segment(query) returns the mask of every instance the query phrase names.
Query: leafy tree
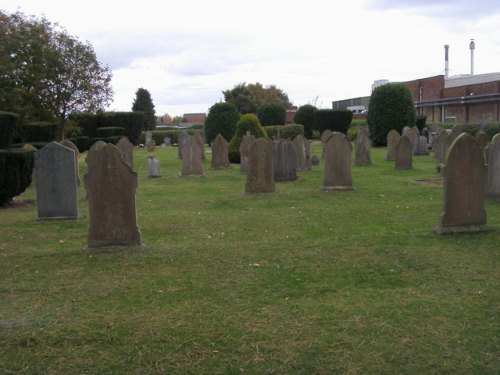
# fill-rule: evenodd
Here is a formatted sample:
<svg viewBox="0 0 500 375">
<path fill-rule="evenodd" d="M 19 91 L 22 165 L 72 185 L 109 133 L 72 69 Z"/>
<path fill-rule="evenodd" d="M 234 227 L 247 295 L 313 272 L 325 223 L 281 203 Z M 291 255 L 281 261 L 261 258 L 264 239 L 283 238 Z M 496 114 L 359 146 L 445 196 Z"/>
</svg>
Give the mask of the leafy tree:
<svg viewBox="0 0 500 375">
<path fill-rule="evenodd" d="M 276 103 L 267 102 L 262 104 L 258 109 L 257 115 L 260 122 L 262 126 L 275 125 L 284 125 L 286 121 L 286 111 L 282 104 Z"/>
<path fill-rule="evenodd" d="M 411 93 L 405 85 L 398 83 L 391 83 L 375 88 L 370 98 L 367 120 L 370 131 L 370 137 L 375 145 L 380 146 L 386 145 L 387 141 L 386 138 L 389 131 L 394 129 L 401 133 L 404 126 L 413 126 L 415 123 L 415 110 L 412 98 Z"/>
<path fill-rule="evenodd" d="M 290 101 L 287 94 L 285 92 L 274 85 L 270 85 L 265 87 L 258 83 L 246 85 L 246 83 L 242 83 L 235 85 L 233 89 L 226 90 L 222 92 L 224 96 L 225 101 L 234 103 L 241 114 L 251 113 L 255 114 L 260 106 L 265 103 L 277 103 L 288 109 L 293 107 L 293 105 Z"/>
<path fill-rule="evenodd" d="M 236 163 L 240 163 L 240 156 L 239 149 L 244 135 L 248 132 L 256 138 L 267 137 L 267 133 L 260 123 L 256 115 L 254 114 L 246 114 L 241 116 L 237 124 L 237 129 L 235 134 L 232 138 L 229 143 L 229 158 L 231 162 Z"/>
<path fill-rule="evenodd" d="M 289 99 L 288 95 L 281 89 L 274 85 L 268 85 L 267 87 L 263 87 L 259 82 L 247 85 L 247 87 L 254 95 L 259 103 L 259 105 L 263 105 L 265 103 L 274 103 L 282 105 L 286 109 L 290 109 L 293 107 L 293 103 Z"/>
<path fill-rule="evenodd" d="M 240 115 L 236 107 L 233 103 L 222 102 L 214 104 L 210 109 L 205 124 L 205 133 L 206 141 L 209 145 L 214 140 L 219 132 L 228 142 L 232 138 L 236 131 L 236 128 Z"/>
<path fill-rule="evenodd" d="M 132 111 L 140 111 L 144 112 L 146 116 L 145 125 L 145 130 L 152 130 L 155 128 L 156 124 L 155 107 L 152 100 L 150 93 L 147 89 L 139 88 L 135 94 L 136 96 L 133 103 L 132 107 Z"/>
<path fill-rule="evenodd" d="M 42 17 L 27 16 L 20 12 L 9 14 L 0 11 L 0 33 L 4 39 L 0 45 L 0 108 L 19 113 L 26 120 L 45 120 L 58 122 L 61 137 L 65 124 L 71 112 L 95 111 L 100 110 L 109 103 L 112 98 L 111 79 L 112 75 L 109 68 L 100 64 L 91 45 L 87 42 L 83 43 L 76 38 L 68 34 L 66 30 Z"/>
<path fill-rule="evenodd" d="M 309 103 L 298 108 L 297 112 L 295 113 L 294 120 L 295 123 L 300 124 L 304 126 L 304 136 L 311 139 L 313 130 L 317 130 L 318 128 L 316 117 L 317 108 Z"/>
</svg>

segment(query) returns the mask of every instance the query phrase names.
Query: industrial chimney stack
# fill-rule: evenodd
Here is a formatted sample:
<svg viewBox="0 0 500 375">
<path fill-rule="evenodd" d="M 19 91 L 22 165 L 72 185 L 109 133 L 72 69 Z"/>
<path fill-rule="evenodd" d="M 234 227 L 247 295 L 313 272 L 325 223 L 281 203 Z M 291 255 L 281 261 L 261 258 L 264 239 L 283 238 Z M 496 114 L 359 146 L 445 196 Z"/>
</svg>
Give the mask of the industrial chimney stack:
<svg viewBox="0 0 500 375">
<path fill-rule="evenodd" d="M 444 45 L 445 51 L 445 78 L 448 78 L 449 74 L 449 58 L 448 54 L 449 50 L 449 45 Z"/>
<path fill-rule="evenodd" d="M 474 54 L 475 44 L 474 39 L 471 39 L 469 46 L 470 50 L 471 64 L 471 75 L 474 75 Z"/>
</svg>

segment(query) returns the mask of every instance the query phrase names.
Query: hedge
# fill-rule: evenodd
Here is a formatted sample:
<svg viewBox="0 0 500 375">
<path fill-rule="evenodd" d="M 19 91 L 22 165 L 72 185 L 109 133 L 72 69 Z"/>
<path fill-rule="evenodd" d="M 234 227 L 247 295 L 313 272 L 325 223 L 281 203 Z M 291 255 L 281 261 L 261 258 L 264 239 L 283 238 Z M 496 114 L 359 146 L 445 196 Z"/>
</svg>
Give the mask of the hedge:
<svg viewBox="0 0 500 375">
<path fill-rule="evenodd" d="M 293 140 L 297 135 L 304 135 L 304 126 L 300 124 L 287 124 L 289 125 L 284 125 L 264 126 L 264 130 L 265 129 L 269 138 L 273 139 L 274 138 L 278 139 L 280 138 Z"/>
<path fill-rule="evenodd" d="M 316 117 L 318 128 L 321 134 L 328 129 L 337 132 L 341 132 L 347 135 L 347 132 L 352 119 L 353 114 L 352 111 L 346 110 L 318 109 L 316 113 Z"/>
<path fill-rule="evenodd" d="M 284 106 L 280 104 L 276 103 L 265 103 L 260 105 L 257 111 L 257 116 L 262 126 L 283 125 L 286 123 L 286 110 Z"/>
<path fill-rule="evenodd" d="M 124 136 L 125 132 L 123 127 L 101 127 L 97 129 L 97 137 L 95 138 L 106 138 L 116 136 Z"/>
<path fill-rule="evenodd" d="M 25 124 L 21 127 L 24 140 L 26 143 L 39 142 L 53 142 L 56 138 L 56 133 L 58 128 L 56 124 L 49 122 L 34 122 Z"/>
<path fill-rule="evenodd" d="M 0 176 L 3 176 L 0 179 L 0 206 L 2 206 L 9 202 L 16 196 L 24 192 L 31 183 L 34 164 L 34 151 L 22 149 L 13 149 L 9 150 L 0 150 Z"/>
<path fill-rule="evenodd" d="M 0 111 L 0 149 L 9 149 L 12 144 L 12 139 L 19 115 L 14 113 Z"/>
<path fill-rule="evenodd" d="M 165 137 L 171 137 L 171 144 L 177 144 L 179 135 L 184 131 L 189 135 L 193 135 L 197 133 L 201 133 L 201 131 L 197 129 L 190 128 L 186 129 L 181 129 L 177 128 L 174 130 L 152 130 L 152 137 L 156 145 L 161 145 L 163 142 Z M 144 144 L 145 142 L 145 132 L 142 132 L 139 138 L 139 143 Z"/>
<path fill-rule="evenodd" d="M 136 111 L 132 112 L 107 112 L 102 115 L 101 122 L 101 127 L 124 127 L 124 135 L 128 137 L 131 143 L 135 145 L 139 144 L 139 137 L 144 127 L 146 119 L 146 114 L 141 111 Z"/>
<path fill-rule="evenodd" d="M 73 138 L 69 138 L 70 141 L 74 143 L 77 147 L 80 153 L 87 151 L 90 148 L 91 144 L 91 140 L 89 137 L 85 136 L 81 136 L 79 137 Z"/>
</svg>

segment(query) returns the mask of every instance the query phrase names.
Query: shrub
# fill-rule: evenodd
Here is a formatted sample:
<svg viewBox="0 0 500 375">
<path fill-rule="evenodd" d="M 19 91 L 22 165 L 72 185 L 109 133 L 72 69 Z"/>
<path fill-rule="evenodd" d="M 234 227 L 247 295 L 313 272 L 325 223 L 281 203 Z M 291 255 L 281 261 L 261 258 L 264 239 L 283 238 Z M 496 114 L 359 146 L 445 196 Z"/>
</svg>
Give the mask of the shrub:
<svg viewBox="0 0 500 375">
<path fill-rule="evenodd" d="M 280 138 L 289 139 L 293 140 L 297 135 L 304 135 L 304 126 L 300 124 L 286 124 L 288 125 L 265 126 L 264 128 L 269 138 L 274 138 L 278 139 Z"/>
<path fill-rule="evenodd" d="M 308 138 L 312 138 L 314 130 L 318 130 L 318 126 L 316 118 L 317 109 L 314 105 L 307 104 L 298 108 L 297 112 L 295 113 L 294 120 L 295 124 L 302 124 L 304 128 L 304 136 Z"/>
<path fill-rule="evenodd" d="M 277 125 L 284 125 L 286 122 L 286 110 L 284 106 L 280 104 L 276 103 L 265 103 L 260 105 L 257 111 L 257 116 L 262 126 Z"/>
<path fill-rule="evenodd" d="M 125 134 L 124 129 L 123 127 L 101 127 L 97 129 L 97 138 L 106 138 L 116 136 L 122 136 Z"/>
<path fill-rule="evenodd" d="M 367 120 L 370 131 L 370 136 L 374 144 L 378 146 L 386 145 L 386 137 L 389 130 L 396 129 L 400 134 L 404 126 L 413 126 L 415 123 L 415 110 L 411 94 L 409 90 L 405 85 L 397 83 L 391 83 L 375 88 L 370 98 Z"/>
<path fill-rule="evenodd" d="M 0 111 L 0 149 L 7 149 L 11 148 L 13 135 L 16 127 L 19 115 L 13 113 Z"/>
<path fill-rule="evenodd" d="M 56 139 L 56 133 L 58 129 L 57 125 L 53 123 L 47 122 L 34 122 L 32 123 L 24 124 L 22 127 L 22 131 L 23 137 L 25 142 L 29 143 L 36 142 L 51 142 Z"/>
<path fill-rule="evenodd" d="M 219 132 L 226 140 L 231 140 L 236 131 L 236 126 L 238 122 L 240 115 L 235 105 L 229 102 L 222 102 L 214 104 L 210 107 L 205 124 L 205 138 L 207 143 L 211 144 Z"/>
<path fill-rule="evenodd" d="M 34 163 L 34 151 L 22 149 L 13 149 L 9 150 L 0 150 L 0 176 L 3 176 L 0 179 L 0 206 L 2 206 L 9 202 L 16 196 L 24 192 L 31 183 Z"/>
<path fill-rule="evenodd" d="M 102 116 L 100 127 L 124 127 L 124 135 L 128 137 L 131 143 L 135 145 L 139 144 L 139 137 L 141 133 L 144 128 L 146 117 L 145 113 L 141 111 L 135 111 L 131 112 L 105 112 Z"/>
<path fill-rule="evenodd" d="M 416 115 L 416 117 L 415 124 L 420 132 L 421 134 L 424 127 L 425 127 L 426 123 L 427 116 L 425 115 Z"/>
<path fill-rule="evenodd" d="M 243 136 L 248 132 L 253 135 L 257 138 L 267 137 L 266 131 L 261 125 L 256 115 L 252 114 L 246 114 L 241 116 L 237 124 L 237 129 L 235 134 L 229 143 L 229 158 L 231 162 L 236 163 L 240 163 L 240 158 L 239 149 Z"/>
<path fill-rule="evenodd" d="M 495 135 L 500 133 L 500 123 L 490 123 L 485 126 L 484 130 L 490 142 Z"/>
<path fill-rule="evenodd" d="M 90 138 L 94 138 L 97 137 L 97 128 L 99 128 L 101 124 L 102 115 L 101 113 L 97 114 L 87 113 L 75 113 L 70 116 L 71 119 L 75 121 L 78 125 L 78 127 L 82 129 L 82 136 L 86 136 Z"/>
<path fill-rule="evenodd" d="M 321 109 L 316 112 L 316 117 L 319 131 L 322 133 L 328 129 L 337 132 L 342 132 L 346 135 L 353 116 L 352 111 L 346 110 Z"/>
</svg>

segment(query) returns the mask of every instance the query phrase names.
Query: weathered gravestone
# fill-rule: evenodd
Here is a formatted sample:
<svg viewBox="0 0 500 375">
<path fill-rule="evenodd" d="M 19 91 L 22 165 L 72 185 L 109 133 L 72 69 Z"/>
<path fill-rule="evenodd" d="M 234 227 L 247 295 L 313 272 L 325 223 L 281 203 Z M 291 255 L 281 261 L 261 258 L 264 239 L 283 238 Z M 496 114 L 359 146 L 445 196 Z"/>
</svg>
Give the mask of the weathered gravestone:
<svg viewBox="0 0 500 375">
<path fill-rule="evenodd" d="M 201 133 L 200 132 L 196 132 L 193 136 L 194 141 L 197 143 L 201 153 L 201 160 L 205 160 L 206 158 L 205 154 L 203 137 Z"/>
<path fill-rule="evenodd" d="M 163 141 L 163 142 L 162 146 L 165 147 L 171 146 L 171 137 L 165 137 Z"/>
<path fill-rule="evenodd" d="M 73 150 L 62 145 L 56 142 L 52 142 L 35 152 L 35 180 L 37 203 L 38 218 L 43 219 L 78 219 L 77 191 L 77 185 L 75 161 L 75 154 Z"/>
<path fill-rule="evenodd" d="M 245 189 L 245 194 L 264 193 L 271 193 L 275 191 L 274 174 L 274 160 L 273 142 L 265 138 L 259 138 L 252 143 L 249 152 L 248 168 Z"/>
<path fill-rule="evenodd" d="M 325 146 L 326 142 L 328 139 L 333 133 L 331 130 L 327 129 L 321 134 L 320 138 L 322 143 L 322 158 L 324 159 L 325 150 Z"/>
<path fill-rule="evenodd" d="M 488 144 L 488 138 L 486 134 L 483 130 L 481 130 L 477 133 L 476 138 L 476 140 L 479 146 L 483 151 Z"/>
<path fill-rule="evenodd" d="M 121 152 L 112 144 L 108 144 L 96 151 L 92 161 L 89 165 L 89 173 L 83 178 L 89 201 L 89 220 L 88 247 L 95 247 L 119 245 L 141 245 L 141 235 L 137 226 L 135 192 L 137 187 L 137 175 L 127 163 L 123 160 Z"/>
<path fill-rule="evenodd" d="M 212 156 L 211 165 L 213 169 L 230 168 L 230 163 L 228 153 L 228 142 L 219 132 L 212 143 Z"/>
<path fill-rule="evenodd" d="M 461 127 L 458 125 L 454 125 L 449 134 L 449 146 L 462 132 Z"/>
<path fill-rule="evenodd" d="M 357 135 L 354 143 L 355 145 L 355 166 L 368 166 L 372 164 L 370 152 L 371 146 L 371 141 L 369 137 L 369 133 L 367 127 L 358 128 Z"/>
<path fill-rule="evenodd" d="M 324 149 L 325 151 L 324 160 L 324 171 L 323 190 L 353 190 L 351 159 L 352 146 L 343 133 L 338 132 L 334 132 L 326 141 Z"/>
<path fill-rule="evenodd" d="M 303 170 L 307 171 L 311 171 L 312 169 L 313 162 L 311 154 L 311 140 L 304 138 L 304 151 L 305 157 L 304 168 Z"/>
<path fill-rule="evenodd" d="M 486 198 L 493 200 L 500 200 L 500 134 L 496 134 L 491 141 L 488 146 L 487 159 L 487 168 L 486 179 L 485 192 Z"/>
<path fill-rule="evenodd" d="M 424 136 L 419 136 L 417 139 L 417 143 L 415 148 L 414 149 L 414 155 L 420 156 L 425 155 L 429 155 L 429 153 L 427 149 L 427 138 Z"/>
<path fill-rule="evenodd" d="M 401 135 L 401 136 L 403 135 L 407 135 L 407 133 L 411 128 L 409 126 L 405 125 L 402 130 Z"/>
<path fill-rule="evenodd" d="M 417 127 L 415 126 L 411 128 L 404 134 L 402 134 L 407 136 L 409 140 L 412 145 L 412 149 L 414 153 L 415 152 L 417 147 L 419 136 L 420 138 L 420 133 Z"/>
<path fill-rule="evenodd" d="M 127 163 L 132 169 L 133 171 L 133 144 L 129 141 L 127 137 L 122 137 L 117 144 L 116 147 L 121 153 L 123 159 L 125 163 Z"/>
<path fill-rule="evenodd" d="M 412 169 L 413 146 L 407 136 L 403 135 L 396 146 L 396 150 L 395 167 L 396 170 L 403 170 Z"/>
<path fill-rule="evenodd" d="M 243 173 L 247 173 L 248 167 L 248 163 L 249 151 L 251 146 L 255 140 L 255 136 L 251 135 L 250 132 L 246 132 L 248 133 L 242 137 L 242 141 L 241 141 L 239 149 L 240 155 L 240 172 Z"/>
<path fill-rule="evenodd" d="M 62 145 L 73 150 L 75 154 L 75 167 L 76 173 L 77 183 L 78 187 L 80 185 L 79 166 L 79 152 L 78 148 L 74 143 L 67 139 L 65 139 L 60 142 L 61 146 Z"/>
<path fill-rule="evenodd" d="M 199 142 L 197 142 L 195 137 L 189 135 L 182 148 L 182 163 L 181 176 L 188 176 L 192 175 L 199 176 L 203 175 L 201 160 L 202 156 L 202 151 Z"/>
<path fill-rule="evenodd" d="M 147 153 L 148 152 L 154 152 L 155 150 L 156 144 L 155 140 L 151 140 L 146 146 Z"/>
<path fill-rule="evenodd" d="M 187 142 L 189 136 L 186 131 L 183 131 L 179 134 L 178 139 L 178 159 L 182 159 L 182 151 L 184 146 Z"/>
<path fill-rule="evenodd" d="M 299 134 L 294 138 L 293 143 L 292 142 L 296 154 L 297 166 L 297 170 L 306 170 L 305 144 L 305 139 L 303 135 Z"/>
<path fill-rule="evenodd" d="M 400 139 L 400 135 L 398 131 L 394 129 L 392 129 L 387 135 L 387 151 L 386 160 L 390 160 L 391 161 L 396 159 L 396 147 Z"/>
<path fill-rule="evenodd" d="M 152 131 L 148 130 L 145 133 L 145 145 L 147 146 L 151 143 L 153 139 L 153 135 Z"/>
<path fill-rule="evenodd" d="M 160 170 L 160 160 L 154 156 L 149 156 L 147 157 L 148 171 L 148 178 L 156 178 L 161 177 Z"/>
<path fill-rule="evenodd" d="M 279 139 L 278 141 L 273 142 L 274 156 L 274 181 L 276 182 L 293 181 L 297 180 L 297 158 L 295 149 L 292 143 L 288 140 L 283 139 Z"/>
<path fill-rule="evenodd" d="M 486 229 L 486 214 L 484 208 L 484 171 L 485 167 L 484 163 L 483 152 L 473 137 L 467 133 L 463 133 L 456 138 L 451 145 L 447 153 L 443 174 L 444 178 L 443 195 L 443 211 L 440 216 L 440 225 L 434 230 L 438 233 L 445 233 L 479 231 Z"/>
<path fill-rule="evenodd" d="M 434 157 L 436 160 L 438 164 L 443 164 L 445 159 L 446 153 L 449 146 L 449 136 L 447 131 L 440 131 L 433 141 L 432 149 L 434 153 Z"/>
</svg>

